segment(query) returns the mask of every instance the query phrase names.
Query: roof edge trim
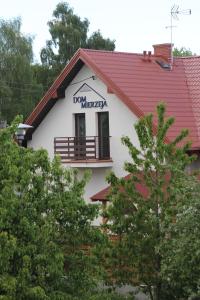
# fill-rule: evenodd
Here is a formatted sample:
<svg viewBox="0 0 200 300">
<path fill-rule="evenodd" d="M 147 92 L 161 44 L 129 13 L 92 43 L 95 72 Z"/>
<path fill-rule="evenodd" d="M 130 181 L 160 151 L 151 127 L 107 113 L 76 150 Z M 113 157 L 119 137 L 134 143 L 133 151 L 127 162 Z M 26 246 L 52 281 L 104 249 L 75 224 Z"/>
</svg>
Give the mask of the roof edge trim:
<svg viewBox="0 0 200 300">
<path fill-rule="evenodd" d="M 61 72 L 50 87 L 43 97 L 39 102 L 31 113 L 27 118 L 25 121 L 26 124 L 31 125 L 33 125 L 32 124 L 46 104 L 51 98 L 55 100 L 57 100 L 57 90 L 60 85 L 66 76 L 73 68 L 75 64 L 79 59 L 80 51 L 82 49 L 78 49 L 77 51 L 71 59 L 70 61 Z"/>
</svg>

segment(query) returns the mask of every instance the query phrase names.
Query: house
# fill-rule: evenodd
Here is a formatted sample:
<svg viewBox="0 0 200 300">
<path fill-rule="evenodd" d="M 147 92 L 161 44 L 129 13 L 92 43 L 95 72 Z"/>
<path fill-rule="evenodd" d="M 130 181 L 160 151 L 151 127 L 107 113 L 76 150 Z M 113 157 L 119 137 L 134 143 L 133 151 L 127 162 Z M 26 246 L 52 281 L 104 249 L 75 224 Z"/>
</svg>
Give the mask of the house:
<svg viewBox="0 0 200 300">
<path fill-rule="evenodd" d="M 168 116 L 174 116 L 176 121 L 167 138 L 172 141 L 183 127 L 190 130 L 189 138 L 193 143 L 190 151 L 199 155 L 200 147 L 200 57 L 175 58 L 170 66 L 171 44 L 154 45 L 154 53 L 145 51 L 141 54 L 102 51 L 82 49 L 78 50 L 30 115 L 25 122 L 34 127 L 28 131 L 26 138 L 28 146 L 37 149 L 41 147 L 47 149 L 51 159 L 56 154 L 61 156 L 62 163 L 67 167 L 77 167 L 81 175 L 85 169 L 91 169 L 92 177 L 86 188 L 85 197 L 86 201 L 101 200 L 102 192 L 107 186 L 105 179 L 106 174 L 112 170 L 119 176 L 126 176 L 123 166 L 124 162 L 130 159 L 127 149 L 121 143 L 121 137 L 125 135 L 129 136 L 134 144 L 139 147 L 137 136 L 133 126 L 139 118 L 151 112 L 155 114 L 155 106 L 161 101 L 166 103 Z M 190 167 L 194 168 L 199 167 L 200 158 Z"/>
</svg>

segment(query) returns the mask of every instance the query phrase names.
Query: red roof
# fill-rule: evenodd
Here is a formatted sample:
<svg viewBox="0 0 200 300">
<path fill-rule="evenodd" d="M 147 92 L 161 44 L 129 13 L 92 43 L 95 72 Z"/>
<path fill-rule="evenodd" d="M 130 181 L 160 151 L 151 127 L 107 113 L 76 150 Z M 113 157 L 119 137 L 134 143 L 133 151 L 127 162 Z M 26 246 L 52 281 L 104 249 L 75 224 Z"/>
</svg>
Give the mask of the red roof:
<svg viewBox="0 0 200 300">
<path fill-rule="evenodd" d="M 129 174 L 120 179 L 122 179 L 126 181 L 129 181 L 130 179 L 131 184 L 134 184 L 135 188 L 137 191 L 143 198 L 148 199 L 148 198 L 151 194 L 145 180 L 144 176 L 144 172 L 138 172 L 140 173 L 130 174 Z M 105 188 L 101 190 L 97 193 L 89 198 L 94 202 L 97 201 L 103 201 L 101 202 L 108 201 L 109 199 L 109 195 L 111 191 L 111 185 L 110 185 Z M 164 176 L 165 180 L 165 184 L 163 186 L 163 191 L 166 196 L 167 194 L 167 188 L 170 183 L 170 171 L 168 171 Z M 152 177 L 152 178 L 157 176 L 155 172 L 152 171 L 150 176 Z M 125 192 L 124 188 L 122 185 L 120 188 L 120 192 Z M 138 181 L 135 180 L 135 176 L 137 176 Z"/>
<path fill-rule="evenodd" d="M 114 93 L 124 102 L 135 115 L 139 117 L 151 112 L 154 113 L 156 105 L 162 101 L 166 103 L 167 111 L 167 115 L 175 117 L 175 124 L 169 132 L 168 137 L 171 140 L 175 138 L 182 128 L 188 128 L 190 132 L 189 139 L 193 142 L 192 147 L 194 150 L 200 148 L 200 65 L 200 57 L 184 58 L 174 58 L 174 66 L 172 70 L 167 70 L 161 67 L 156 61 L 162 58 L 153 55 L 148 59 L 144 59 L 143 54 L 138 54 L 93 50 L 79 49 L 49 90 L 25 122 L 36 127 L 37 127 L 46 114 L 51 107 L 59 98 L 59 91 L 67 86 L 81 68 L 85 63 L 106 85 Z M 47 105 L 51 100 L 51 106 Z"/>
<path fill-rule="evenodd" d="M 90 197 L 92 201 L 106 201 L 110 200 L 108 198 L 110 192 L 111 186 L 109 186 L 104 189 L 100 191 L 91 197 Z M 140 183 L 135 183 L 136 190 L 145 198 L 149 197 L 148 196 L 148 189 L 144 184 Z M 123 178 L 126 180 L 130 179 L 131 175 L 130 174 L 126 176 Z"/>
<path fill-rule="evenodd" d="M 200 57 L 188 57 L 183 59 L 183 63 L 185 68 L 185 73 L 188 86 L 191 104 L 196 125 L 196 127 L 197 133 L 199 138 L 200 136 Z M 193 147 L 195 146 L 194 144 Z"/>
</svg>

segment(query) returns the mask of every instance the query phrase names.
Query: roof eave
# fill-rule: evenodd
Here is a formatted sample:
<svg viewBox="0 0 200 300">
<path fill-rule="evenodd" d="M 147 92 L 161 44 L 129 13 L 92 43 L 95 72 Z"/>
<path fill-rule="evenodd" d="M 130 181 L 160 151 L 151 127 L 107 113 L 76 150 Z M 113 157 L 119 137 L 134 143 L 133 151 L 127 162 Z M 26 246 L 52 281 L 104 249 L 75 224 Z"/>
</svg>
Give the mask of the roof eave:
<svg viewBox="0 0 200 300">
<path fill-rule="evenodd" d="M 26 124 L 34 126 L 33 132 L 41 122 L 46 115 L 53 106 L 57 100 L 63 97 L 62 89 L 66 88 L 76 75 L 79 71 L 83 65 L 83 63 L 80 56 L 81 49 L 79 49 L 72 58 L 60 74 L 56 79 L 44 96 L 37 105 L 25 121 Z"/>
</svg>

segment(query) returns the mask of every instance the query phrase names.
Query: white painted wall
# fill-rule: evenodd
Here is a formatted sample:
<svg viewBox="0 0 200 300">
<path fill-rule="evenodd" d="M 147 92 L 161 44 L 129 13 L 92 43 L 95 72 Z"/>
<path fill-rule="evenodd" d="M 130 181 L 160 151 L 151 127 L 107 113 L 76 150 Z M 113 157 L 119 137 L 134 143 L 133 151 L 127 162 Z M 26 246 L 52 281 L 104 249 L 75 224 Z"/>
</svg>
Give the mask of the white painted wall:
<svg viewBox="0 0 200 300">
<path fill-rule="evenodd" d="M 97 112 L 108 111 L 109 113 L 111 143 L 110 148 L 111 156 L 113 160 L 113 164 L 112 168 L 92 168 L 92 178 L 86 189 L 85 197 L 88 202 L 91 196 L 107 186 L 105 180 L 105 176 L 111 169 L 119 176 L 124 176 L 125 174 L 123 167 L 124 161 L 129 160 L 129 155 L 126 148 L 121 143 L 121 137 L 124 135 L 128 135 L 136 146 L 139 147 L 138 141 L 135 130 L 133 128 L 133 124 L 137 121 L 137 117 L 133 114 L 125 104 L 113 94 L 108 94 L 106 85 L 100 79 L 93 80 L 92 78 L 82 81 L 83 80 L 95 74 L 85 66 L 83 67 L 66 90 L 64 99 L 59 99 L 42 122 L 34 132 L 31 141 L 29 141 L 28 146 L 36 149 L 43 148 L 47 149 L 51 159 L 54 155 L 54 137 L 69 136 L 74 136 L 74 113 L 85 113 L 86 123 L 86 136 L 93 136 L 97 135 Z M 73 103 L 73 95 L 85 82 L 106 99 L 108 106 L 102 109 L 98 108 L 82 108 L 79 103 Z M 101 100 L 100 96 L 92 92 L 85 93 L 90 101 L 96 101 Z M 80 173 L 84 171 L 81 169 Z"/>
</svg>

